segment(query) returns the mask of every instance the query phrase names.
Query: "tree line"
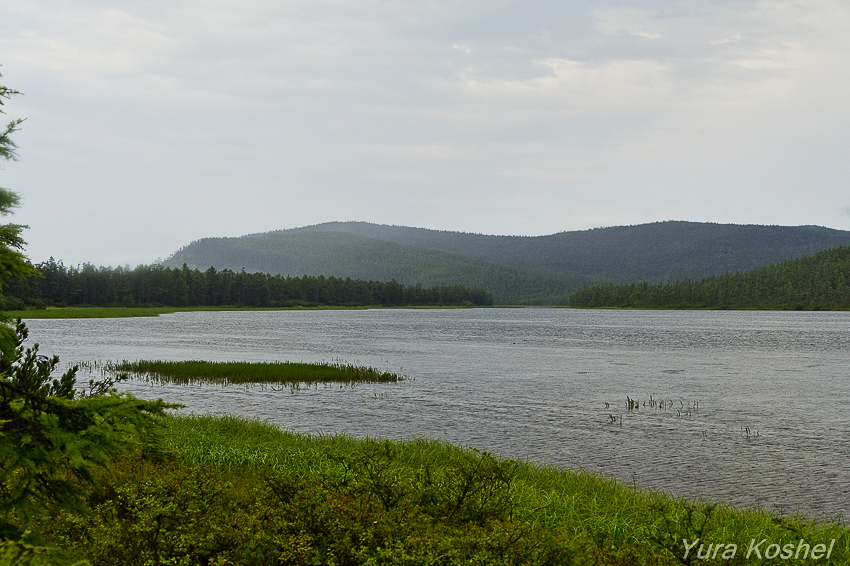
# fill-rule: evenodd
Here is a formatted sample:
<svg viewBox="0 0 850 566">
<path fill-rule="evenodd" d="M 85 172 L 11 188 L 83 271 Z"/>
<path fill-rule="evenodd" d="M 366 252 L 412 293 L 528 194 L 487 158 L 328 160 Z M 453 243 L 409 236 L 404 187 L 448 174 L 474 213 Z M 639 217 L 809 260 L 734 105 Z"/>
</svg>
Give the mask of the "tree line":
<svg viewBox="0 0 850 566">
<path fill-rule="evenodd" d="M 582 284 L 599 282 L 607 279 L 571 276 L 547 271 L 535 271 L 490 263 L 456 254 L 341 232 L 291 232 L 285 231 L 233 238 L 206 238 L 190 243 L 163 262 L 164 267 L 179 268 L 183 263 L 239 271 L 244 267 L 253 272 L 319 275 L 332 275 L 345 278 L 384 281 L 394 280 L 406 285 L 460 285 L 473 288 L 480 287 L 491 293 L 496 304 L 552 304 L 565 301 L 570 291 L 580 288 Z"/>
<path fill-rule="evenodd" d="M 0 302 L 0 310 L 16 310 L 27 307 L 62 306 L 172 306 L 176 307 L 213 306 L 277 307 L 310 306 L 420 306 L 493 305 L 493 297 L 482 289 L 456 285 L 421 286 L 400 284 L 394 280 L 387 282 L 320 276 L 297 277 L 209 268 L 205 272 L 184 265 L 180 268 L 169 268 L 158 264 L 129 267 L 96 267 L 90 264 L 73 267 L 51 258 L 46 262 L 36 264 L 39 275 L 5 281 Z"/>
<path fill-rule="evenodd" d="M 145 401 L 115 391 L 116 379 L 91 380 L 87 392 L 77 388 L 75 365 L 59 377 L 54 377 L 60 358 L 40 355 L 37 344 L 25 348 L 28 335 L 26 325 L 19 319 L 14 327 L 0 315 L 0 487 L 0 564 L 58 564 L 72 562 L 61 549 L 39 546 L 41 538 L 30 536 L 33 519 L 40 514 L 54 518 L 60 510 L 82 510 L 87 496 L 97 484 L 95 470 L 109 464 L 111 459 L 123 453 L 131 453 L 152 440 L 152 431 L 159 426 L 167 408 L 177 408 L 162 401 Z M 22 225 L 3 223 L 0 227 L 0 291 L 7 280 L 18 283 L 22 289 L 38 274 L 23 252 Z M 15 160 L 17 147 L 11 137 L 24 120 L 19 118 L 0 128 L 0 160 Z M 19 194 L 0 187 L 0 217 L 9 214 L 20 204 Z M 0 84 L 0 117 L 4 114 L 5 101 L 20 93 Z"/>
<path fill-rule="evenodd" d="M 570 296 L 570 305 L 583 307 L 711 308 L 800 309 L 810 310 L 850 308 L 850 246 L 842 246 L 817 253 L 813 255 L 744 272 L 729 273 L 696 281 L 687 280 L 668 283 L 608 284 L 582 288 Z"/>
</svg>

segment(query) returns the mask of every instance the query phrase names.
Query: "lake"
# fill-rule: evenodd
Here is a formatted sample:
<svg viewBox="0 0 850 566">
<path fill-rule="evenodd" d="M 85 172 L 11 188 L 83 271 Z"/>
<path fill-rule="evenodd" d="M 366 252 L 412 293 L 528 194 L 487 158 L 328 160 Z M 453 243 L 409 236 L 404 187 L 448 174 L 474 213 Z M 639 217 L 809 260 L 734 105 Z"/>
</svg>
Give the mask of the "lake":
<svg viewBox="0 0 850 566">
<path fill-rule="evenodd" d="M 598 472 L 638 486 L 689 496 L 697 495 L 789 513 L 800 510 L 817 517 L 834 518 L 850 510 L 850 312 L 640 311 L 496 308 L 492 309 L 215 312 L 175 313 L 156 318 L 28 320 L 31 341 L 40 342 L 42 354 L 58 354 L 64 362 L 131 359 L 339 362 L 367 365 L 402 373 L 410 378 L 397 384 L 284 388 L 229 386 L 165 386 L 136 381 L 122 386 L 138 396 L 184 403 L 187 411 L 257 417 L 295 431 L 403 438 L 426 436 L 522 459 Z M 628 410 L 627 398 L 639 400 L 639 409 Z"/>
</svg>

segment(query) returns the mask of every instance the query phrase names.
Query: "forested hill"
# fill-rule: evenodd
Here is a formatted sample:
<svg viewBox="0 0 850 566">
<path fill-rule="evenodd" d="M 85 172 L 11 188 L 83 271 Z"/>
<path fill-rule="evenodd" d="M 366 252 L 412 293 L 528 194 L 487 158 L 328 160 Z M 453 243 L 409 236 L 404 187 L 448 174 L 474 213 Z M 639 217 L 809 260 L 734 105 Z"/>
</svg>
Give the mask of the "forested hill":
<svg viewBox="0 0 850 566">
<path fill-rule="evenodd" d="M 491 293 L 497 303 L 549 303 L 565 302 L 569 293 L 585 284 L 601 283 L 604 279 L 566 274 L 539 273 L 508 266 L 494 264 L 456 254 L 340 232 L 307 231 L 303 232 L 277 232 L 233 238 L 209 238 L 197 241 L 177 252 L 163 264 L 167 267 L 180 267 L 183 263 L 202 270 L 212 266 L 219 269 L 289 275 L 320 275 L 379 281 L 395 280 L 403 285 L 462 285 L 474 288 L 482 288 Z"/>
<path fill-rule="evenodd" d="M 729 272 L 744 271 L 812 254 L 825 249 L 850 244 L 850 232 L 811 226 L 793 227 L 674 222 L 612 227 L 534 237 L 484 235 L 344 221 L 233 238 L 207 238 L 189 244 L 166 261 L 165 266 L 178 268 L 184 263 L 202 270 L 210 268 L 289 275 L 320 275 L 427 285 L 460 285 L 485 288 L 498 304 L 563 304 L 570 293 L 586 285 L 603 283 L 662 282 L 700 279 Z"/>
<path fill-rule="evenodd" d="M 730 273 L 697 281 L 688 281 L 651 285 L 647 283 L 633 284 L 610 284 L 584 288 L 571 295 L 570 305 L 583 307 L 707 308 L 804 309 L 850 309 L 850 247 L 846 246 L 820 252 L 811 256 L 776 264 L 741 273 Z"/>
<path fill-rule="evenodd" d="M 622 226 L 565 232 L 539 237 L 496 236 L 354 222 L 337 222 L 299 228 L 274 233 L 293 233 L 309 231 L 342 232 L 434 250 L 449 252 L 486 262 L 530 270 L 544 270 L 563 274 L 582 275 L 616 282 L 665 281 L 702 278 L 728 272 L 743 271 L 813 254 L 822 250 L 850 244 L 850 232 L 814 226 L 763 226 L 670 221 L 630 226 Z"/>
</svg>

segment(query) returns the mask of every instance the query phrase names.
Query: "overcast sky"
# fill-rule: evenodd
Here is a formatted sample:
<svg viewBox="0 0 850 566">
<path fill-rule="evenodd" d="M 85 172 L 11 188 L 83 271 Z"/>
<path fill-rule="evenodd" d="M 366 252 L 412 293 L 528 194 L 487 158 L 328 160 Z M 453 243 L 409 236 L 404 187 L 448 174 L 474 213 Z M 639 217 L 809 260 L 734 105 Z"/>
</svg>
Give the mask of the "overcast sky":
<svg viewBox="0 0 850 566">
<path fill-rule="evenodd" d="M 3 0 L 0 10 L 0 83 L 25 93 L 6 104 L 7 118 L 27 118 L 16 138 L 20 161 L 0 163 L 0 186 L 20 192 L 25 202 L 10 221 L 27 224 L 28 255 L 37 262 L 52 256 L 69 264 L 117 265 L 150 263 L 201 237 L 240 235 L 339 220 L 353 220 L 482 233 L 537 235 L 602 226 L 672 220 L 791 225 L 813 224 L 850 230 L 850 4 L 845 0 L 534 1 L 264 0 Z"/>
</svg>

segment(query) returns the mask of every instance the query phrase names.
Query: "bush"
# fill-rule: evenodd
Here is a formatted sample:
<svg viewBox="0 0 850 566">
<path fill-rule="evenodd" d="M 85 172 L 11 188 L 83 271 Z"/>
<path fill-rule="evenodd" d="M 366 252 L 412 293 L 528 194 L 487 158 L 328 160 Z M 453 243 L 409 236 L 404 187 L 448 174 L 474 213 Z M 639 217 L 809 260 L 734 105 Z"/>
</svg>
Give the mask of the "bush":
<svg viewBox="0 0 850 566">
<path fill-rule="evenodd" d="M 169 406 L 162 401 L 143 401 L 126 394 L 118 394 L 114 388 L 115 380 L 90 382 L 88 391 L 77 391 L 75 366 L 54 380 L 51 376 L 60 361 L 57 356 L 50 358 L 39 354 L 37 344 L 25 349 L 23 345 L 28 336 L 27 328 L 19 319 L 0 358 L 0 492 L 0 539 L 17 540 L 30 520 L 37 513 L 53 508 L 81 510 L 86 488 L 95 486 L 94 468 L 107 465 L 118 454 L 134 450 L 156 426 L 155 416 L 162 415 Z"/>
</svg>

